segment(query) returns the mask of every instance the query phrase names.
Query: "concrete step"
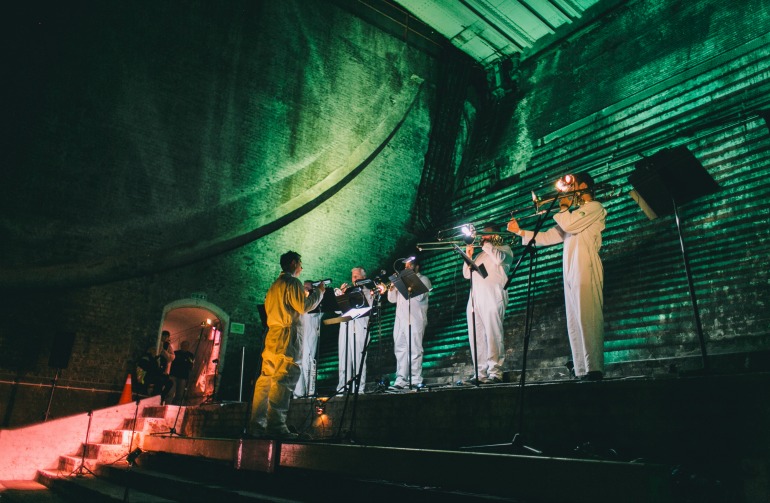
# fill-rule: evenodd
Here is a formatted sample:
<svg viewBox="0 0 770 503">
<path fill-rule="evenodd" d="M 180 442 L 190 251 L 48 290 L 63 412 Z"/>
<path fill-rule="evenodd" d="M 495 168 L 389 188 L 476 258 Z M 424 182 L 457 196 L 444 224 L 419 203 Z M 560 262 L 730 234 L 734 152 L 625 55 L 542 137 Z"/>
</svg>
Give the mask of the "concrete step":
<svg viewBox="0 0 770 503">
<path fill-rule="evenodd" d="M 140 417 L 137 421 L 136 431 L 140 431 L 146 434 L 161 433 L 169 431 L 174 425 L 174 419 L 161 418 L 155 417 Z M 181 429 L 181 421 L 178 421 L 176 428 Z"/>
<path fill-rule="evenodd" d="M 117 485 L 129 487 L 133 490 L 150 492 L 159 497 L 164 497 L 174 499 L 178 501 L 207 503 L 214 501 L 224 501 L 231 503 L 264 502 L 288 503 L 308 500 L 286 498 L 255 489 L 243 487 L 233 487 L 226 478 L 216 482 L 207 481 L 207 476 L 193 472 L 185 476 L 179 476 L 158 471 L 148 470 L 138 466 L 129 467 L 113 465 L 100 467 L 97 475 Z"/>
<path fill-rule="evenodd" d="M 122 429 L 106 430 L 102 431 L 102 442 L 90 442 L 86 445 L 82 443 L 79 451 L 74 454 L 60 456 L 58 463 L 54 470 L 66 475 L 72 473 L 80 467 L 82 450 L 85 449 L 84 463 L 86 468 L 93 471 L 99 464 L 115 463 L 130 452 L 129 445 L 133 434 L 133 447 L 141 446 L 145 435 L 167 433 L 173 428 L 176 421 L 180 428 L 184 415 L 184 407 L 172 406 L 153 406 L 145 408 L 136 422 L 136 429 L 131 429 L 135 422 L 133 417 L 124 419 Z"/>
<path fill-rule="evenodd" d="M 128 445 L 116 444 L 88 444 L 86 448 L 86 458 L 93 461 L 96 464 L 112 463 L 127 455 L 129 451 Z"/>
<path fill-rule="evenodd" d="M 90 443 L 85 446 L 85 457 L 82 451 L 78 453 L 70 455 L 61 455 L 56 469 L 60 471 L 68 473 L 74 470 L 80 466 L 82 457 L 86 467 L 92 470 L 99 464 L 113 463 L 127 455 L 129 451 L 128 445 L 116 444 L 96 444 Z"/>
<path fill-rule="evenodd" d="M 88 502 L 122 502 L 126 501 L 152 503 L 162 503 L 176 501 L 116 484 L 112 481 L 91 475 L 76 476 L 62 476 L 55 472 L 42 470 L 38 472 L 37 482 L 49 488 L 67 501 Z"/>
<path fill-rule="evenodd" d="M 180 425 L 184 417 L 185 407 L 181 406 L 167 405 L 162 406 L 148 406 L 143 409 L 141 415 L 143 417 L 150 417 L 163 418 L 171 421 L 172 423 L 179 416 L 178 422 Z"/>
<path fill-rule="evenodd" d="M 175 406 L 171 405 L 163 406 L 148 406 L 142 409 L 140 416 L 137 418 L 135 426 L 133 417 L 128 417 L 123 420 L 122 429 L 130 432 L 131 430 L 138 431 L 143 431 L 145 426 L 156 430 L 160 427 L 163 430 L 168 430 L 176 423 L 176 428 L 180 429 L 183 423 L 185 415 L 186 407 Z"/>
<path fill-rule="evenodd" d="M 131 440 L 132 434 L 134 435 L 134 443 L 137 441 L 136 437 L 142 433 L 130 430 L 132 429 L 117 429 L 113 430 L 104 430 L 101 444 L 113 444 L 128 445 Z"/>
<path fill-rule="evenodd" d="M 177 498 L 181 501 L 200 502 L 220 501 L 235 502 L 306 502 L 329 501 L 404 502 L 419 501 L 423 503 L 485 503 L 507 501 L 519 503 L 519 500 L 466 492 L 447 491 L 419 484 L 408 485 L 377 479 L 355 479 L 342 474 L 318 473 L 294 470 L 272 473 L 238 470 L 233 467 L 232 463 L 209 460 L 196 456 L 173 455 L 145 452 L 138 458 L 137 465 L 130 468 L 118 465 L 99 467 L 98 475 L 118 483 L 163 496 Z"/>
<path fill-rule="evenodd" d="M 0 500 L 4 503 L 67 503 L 70 501 L 52 490 L 36 481 L 26 480 L 4 480 L 0 482 Z"/>
<path fill-rule="evenodd" d="M 67 475 L 73 472 L 81 466 L 81 455 L 61 455 L 56 469 L 60 474 Z M 95 460 L 86 458 L 82 460 L 85 467 L 93 471 L 96 466 Z"/>
</svg>

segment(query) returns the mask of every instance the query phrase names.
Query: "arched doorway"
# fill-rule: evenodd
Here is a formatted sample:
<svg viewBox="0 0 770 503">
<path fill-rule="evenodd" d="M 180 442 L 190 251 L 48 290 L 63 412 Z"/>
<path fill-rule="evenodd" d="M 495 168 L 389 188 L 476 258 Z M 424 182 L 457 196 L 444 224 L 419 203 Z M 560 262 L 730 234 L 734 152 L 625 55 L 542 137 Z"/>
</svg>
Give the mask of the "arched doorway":
<svg viewBox="0 0 770 503">
<path fill-rule="evenodd" d="M 184 344 L 194 356 L 192 368 L 187 382 L 184 405 L 191 405 L 215 400 L 219 384 L 218 379 L 225 364 L 226 347 L 229 331 L 229 315 L 216 305 L 200 299 L 189 298 L 173 301 L 164 307 L 159 334 L 165 330 L 169 331 L 171 345 L 175 351 L 180 350 Z"/>
</svg>

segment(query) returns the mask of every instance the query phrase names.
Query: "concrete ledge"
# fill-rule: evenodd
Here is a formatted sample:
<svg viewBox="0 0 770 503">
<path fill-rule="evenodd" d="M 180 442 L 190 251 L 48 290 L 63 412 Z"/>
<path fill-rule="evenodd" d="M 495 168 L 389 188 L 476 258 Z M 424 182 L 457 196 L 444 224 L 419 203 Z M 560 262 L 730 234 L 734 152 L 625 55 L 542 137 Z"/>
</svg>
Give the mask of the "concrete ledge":
<svg viewBox="0 0 770 503">
<path fill-rule="evenodd" d="M 670 466 L 514 455 L 341 445 L 282 444 L 280 456 L 280 467 L 322 471 L 331 475 L 350 476 L 368 479 L 383 479 L 410 484 L 416 484 L 524 500 L 590 502 L 672 501 Z"/>
<path fill-rule="evenodd" d="M 143 444 L 143 450 L 198 457 L 217 460 L 234 462 L 237 458 L 239 441 L 230 439 L 209 439 L 166 436 L 146 435 Z"/>
</svg>

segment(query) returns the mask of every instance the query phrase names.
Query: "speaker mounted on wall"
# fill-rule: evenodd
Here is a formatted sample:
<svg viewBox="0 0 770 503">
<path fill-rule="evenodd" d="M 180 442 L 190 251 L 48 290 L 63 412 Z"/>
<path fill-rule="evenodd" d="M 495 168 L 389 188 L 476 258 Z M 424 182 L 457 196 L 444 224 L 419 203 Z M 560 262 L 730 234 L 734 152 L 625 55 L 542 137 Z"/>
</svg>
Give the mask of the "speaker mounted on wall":
<svg viewBox="0 0 770 503">
<path fill-rule="evenodd" d="M 69 362 L 71 356 L 75 338 L 75 332 L 64 331 L 60 331 L 55 333 L 48 364 L 49 367 L 59 369 L 67 369 Z"/>
<path fill-rule="evenodd" d="M 639 198 L 632 194 L 635 200 L 650 219 L 674 213 L 674 200 L 678 207 L 698 198 L 718 191 L 719 186 L 685 145 L 669 149 L 663 149 L 648 157 L 644 158 L 636 163 L 634 172 L 629 176 L 629 180 Z"/>
</svg>

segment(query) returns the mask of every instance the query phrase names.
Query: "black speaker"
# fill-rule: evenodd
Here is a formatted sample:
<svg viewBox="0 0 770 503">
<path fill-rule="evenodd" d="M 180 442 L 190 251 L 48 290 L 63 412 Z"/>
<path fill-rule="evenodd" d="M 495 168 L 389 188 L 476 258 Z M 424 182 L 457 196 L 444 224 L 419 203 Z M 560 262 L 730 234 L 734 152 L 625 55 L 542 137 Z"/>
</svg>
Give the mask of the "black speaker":
<svg viewBox="0 0 770 503">
<path fill-rule="evenodd" d="M 60 331 L 55 334 L 49 358 L 48 366 L 52 368 L 63 369 L 67 368 L 71 355 L 74 343 L 75 336 L 75 332 L 68 332 Z"/>
</svg>

